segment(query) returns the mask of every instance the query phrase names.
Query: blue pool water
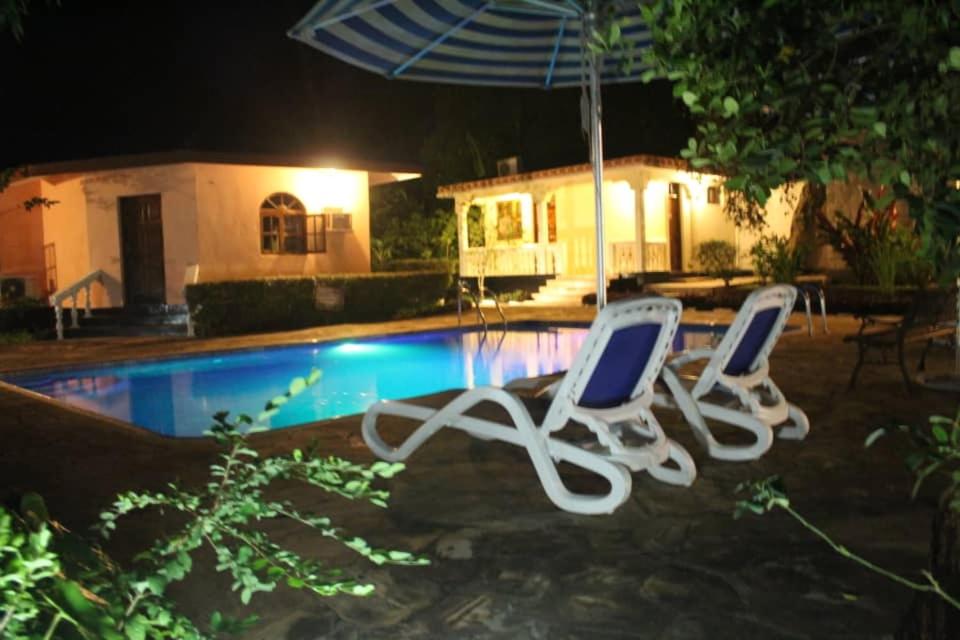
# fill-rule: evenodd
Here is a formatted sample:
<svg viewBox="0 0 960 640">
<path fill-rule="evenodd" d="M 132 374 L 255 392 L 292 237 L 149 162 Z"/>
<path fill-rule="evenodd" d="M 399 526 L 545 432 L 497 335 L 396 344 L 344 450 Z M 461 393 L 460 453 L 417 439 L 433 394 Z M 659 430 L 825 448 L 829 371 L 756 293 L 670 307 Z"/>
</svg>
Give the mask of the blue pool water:
<svg viewBox="0 0 960 640">
<path fill-rule="evenodd" d="M 313 367 L 323 371 L 318 383 L 288 403 L 266 423 L 273 429 L 362 412 L 378 399 L 401 399 L 451 389 L 491 384 L 500 386 L 515 378 L 548 374 L 568 368 L 586 336 L 587 328 L 538 326 L 502 332 L 443 331 L 327 343 L 320 343 L 95 366 L 4 377 L 5 381 L 73 405 L 173 437 L 197 437 L 210 427 L 212 414 L 222 410 L 258 416 L 267 400 L 284 392 L 293 378 L 307 375 Z M 682 325 L 674 347 L 679 350 L 709 345 L 724 328 L 701 325 Z"/>
</svg>

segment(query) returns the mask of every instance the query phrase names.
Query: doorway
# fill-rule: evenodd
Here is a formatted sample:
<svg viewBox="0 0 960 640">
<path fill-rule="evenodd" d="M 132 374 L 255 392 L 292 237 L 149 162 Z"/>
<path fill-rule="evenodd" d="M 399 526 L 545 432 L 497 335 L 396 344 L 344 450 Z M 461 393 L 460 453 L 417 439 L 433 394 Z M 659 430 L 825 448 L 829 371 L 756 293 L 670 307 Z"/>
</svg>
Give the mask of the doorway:
<svg viewBox="0 0 960 640">
<path fill-rule="evenodd" d="M 136 196 L 119 198 L 120 235 L 122 258 L 122 274 L 124 286 L 124 302 L 125 306 L 145 304 L 165 304 L 165 281 L 163 231 L 160 194 Z"/>
<path fill-rule="evenodd" d="M 670 183 L 668 193 L 668 224 L 669 242 L 670 270 L 673 272 L 683 272 L 681 224 L 682 226 L 682 201 L 680 196 L 681 186 L 677 183 Z"/>
</svg>

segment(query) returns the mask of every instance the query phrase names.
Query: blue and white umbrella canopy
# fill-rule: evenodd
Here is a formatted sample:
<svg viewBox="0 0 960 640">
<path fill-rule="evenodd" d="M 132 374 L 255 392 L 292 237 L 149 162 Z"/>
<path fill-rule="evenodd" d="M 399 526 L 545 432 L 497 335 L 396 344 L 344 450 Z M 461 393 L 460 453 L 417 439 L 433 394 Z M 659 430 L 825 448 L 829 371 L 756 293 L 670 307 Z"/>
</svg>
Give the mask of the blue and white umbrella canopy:
<svg viewBox="0 0 960 640">
<path fill-rule="evenodd" d="M 532 0 L 325 0 L 320 2 L 288 33 L 292 37 L 348 63 L 388 77 L 440 83 L 547 88 L 582 86 L 586 72 L 582 38 L 587 7 L 576 1 Z M 637 50 L 649 45 L 649 35 L 634 2 L 618 13 L 623 41 Z M 624 70 L 622 60 L 607 55 L 601 77 L 601 82 L 626 82 L 638 80 L 642 69 L 637 65 Z"/>
<path fill-rule="evenodd" d="M 617 0 L 604 2 L 605 11 L 616 7 L 615 15 L 622 37 L 617 52 L 600 57 L 590 53 L 586 40 L 597 20 L 595 11 L 600 1 L 574 0 L 321 0 L 287 35 L 348 63 L 390 78 L 450 84 L 546 88 L 589 87 L 591 159 L 593 163 L 596 206 L 598 309 L 605 303 L 605 288 L 602 198 L 602 139 L 600 125 L 600 82 L 636 82 L 644 69 L 638 64 L 625 64 L 625 58 L 650 45 L 650 33 L 643 23 L 635 0 Z"/>
</svg>

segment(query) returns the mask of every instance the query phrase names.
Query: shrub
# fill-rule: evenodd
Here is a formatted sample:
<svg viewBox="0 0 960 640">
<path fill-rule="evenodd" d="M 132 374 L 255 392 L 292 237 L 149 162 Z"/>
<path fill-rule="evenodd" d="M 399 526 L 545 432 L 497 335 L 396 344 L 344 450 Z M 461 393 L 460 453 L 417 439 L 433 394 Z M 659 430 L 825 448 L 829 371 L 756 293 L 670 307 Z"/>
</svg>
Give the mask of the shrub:
<svg viewBox="0 0 960 640">
<path fill-rule="evenodd" d="M 725 286 L 729 286 L 732 279 L 736 273 L 736 262 L 737 254 L 736 249 L 731 243 L 721 240 L 711 240 L 698 245 L 695 254 L 695 258 L 707 275 L 716 278 L 722 278 Z"/>
<path fill-rule="evenodd" d="M 787 237 L 775 235 L 760 238 L 750 251 L 756 272 L 764 282 L 771 281 L 775 283 L 793 283 L 800 272 L 804 256 L 804 248 L 798 245 L 791 248 Z"/>
<path fill-rule="evenodd" d="M 21 330 L 8 332 L 0 332 L 0 346 L 7 345 L 27 344 L 33 340 L 33 336 L 29 332 Z"/>
<path fill-rule="evenodd" d="M 0 333 L 6 332 L 17 333 L 25 332 L 34 335 L 41 335 L 51 332 L 54 326 L 54 313 L 52 307 L 47 306 L 44 302 L 29 298 L 21 298 L 0 306 Z"/>
<path fill-rule="evenodd" d="M 259 429 L 252 418 L 242 415 L 231 421 L 225 411 L 215 416 L 211 434 L 225 451 L 210 469 L 210 480 L 193 490 L 171 482 L 165 490 L 148 493 L 130 491 L 119 494 L 111 507 L 102 513 L 95 530 L 106 539 L 117 530 L 117 523 L 129 514 L 153 508 L 174 517 L 178 529 L 155 541 L 149 548 L 136 555 L 133 567 L 122 568 L 100 548 L 49 520 L 42 499 L 30 493 L 21 500 L 20 514 L 0 508 L 0 637 L 16 640 L 63 638 L 118 640 L 197 640 L 245 630 L 256 622 L 256 616 L 233 620 L 214 610 L 207 624 L 200 625 L 178 612 L 167 594 L 169 586 L 186 578 L 204 549 L 212 553 L 217 571 L 229 573 L 242 604 L 247 604 L 255 593 L 272 591 L 279 586 L 308 590 L 319 596 L 368 595 L 375 587 L 346 578 L 339 569 L 302 557 L 272 541 L 262 529 L 262 522 L 277 519 L 291 520 L 349 548 L 375 564 L 423 565 L 429 562 L 408 552 L 378 549 L 336 527 L 329 518 L 298 509 L 290 500 L 268 498 L 265 493 L 273 481 L 301 481 L 327 492 L 385 507 L 388 493 L 372 486 L 376 478 L 390 478 L 404 468 L 402 464 L 378 462 L 368 466 L 297 450 L 288 455 L 261 458 L 248 444 L 246 434 Z M 274 413 L 320 377 L 315 369 L 309 376 L 293 379 L 287 392 L 268 402 L 258 421 Z"/>
<path fill-rule="evenodd" d="M 402 317 L 410 312 L 436 308 L 445 296 L 451 283 L 451 275 L 445 272 L 418 272 L 333 275 L 188 284 L 186 296 L 198 336 L 215 336 L 255 332 L 289 330 L 334 323 L 383 321 Z"/>
<path fill-rule="evenodd" d="M 422 271 L 455 273 L 459 263 L 455 260 L 449 260 L 441 258 L 419 259 L 421 258 L 410 258 L 408 259 L 402 259 L 388 260 L 381 265 L 380 271 L 385 272 L 424 272 Z"/>
</svg>

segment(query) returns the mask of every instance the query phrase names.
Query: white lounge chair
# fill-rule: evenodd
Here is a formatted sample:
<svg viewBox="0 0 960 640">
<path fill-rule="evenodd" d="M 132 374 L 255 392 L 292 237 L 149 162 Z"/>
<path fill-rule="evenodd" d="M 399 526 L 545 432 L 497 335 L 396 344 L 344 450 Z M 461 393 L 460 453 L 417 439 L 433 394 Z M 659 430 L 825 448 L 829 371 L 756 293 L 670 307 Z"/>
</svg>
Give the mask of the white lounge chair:
<svg viewBox="0 0 960 640">
<path fill-rule="evenodd" d="M 565 511 L 586 514 L 611 513 L 628 497 L 632 486 L 629 469 L 640 470 L 661 465 L 669 456 L 669 442 L 649 408 L 654 398 L 654 385 L 667 356 L 681 317 L 680 302 L 659 297 L 612 303 L 599 313 L 576 359 L 556 388 L 556 393 L 541 424 L 536 424 L 520 397 L 504 389 L 490 386 L 466 390 L 440 410 L 404 402 L 380 401 L 368 409 L 361 424 L 365 442 L 378 457 L 392 461 L 404 460 L 443 426 L 457 428 L 482 439 L 496 439 L 526 448 L 549 500 Z M 603 476 L 611 485 L 608 493 L 600 495 L 572 493 L 560 478 L 556 464 L 562 460 Z M 380 437 L 376 423 L 380 415 L 400 416 L 422 422 L 399 447 L 390 446 Z M 583 424 L 593 433 L 604 452 L 590 450 L 553 436 L 571 420 Z M 483 402 L 497 403 L 509 413 L 512 425 L 466 415 L 466 411 Z M 628 446 L 621 438 L 622 431 L 630 429 L 650 439 L 637 446 Z"/>
<path fill-rule="evenodd" d="M 750 460 L 758 458 L 769 449 L 773 441 L 772 427 L 791 421 L 777 432 L 780 438 L 803 439 L 809 431 L 809 420 L 801 408 L 789 403 L 770 377 L 768 357 L 783 331 L 797 296 L 796 288 L 788 285 L 774 285 L 755 290 L 745 301 L 732 324 L 717 347 L 692 350 L 672 359 L 662 370 L 661 379 L 670 393 L 657 393 L 655 405 L 678 408 L 692 428 L 696 437 L 712 457 L 725 460 Z M 751 445 L 731 445 L 718 442 L 703 418 L 711 418 L 749 431 L 757 438 Z M 699 360 L 708 360 L 700 375 L 692 379 L 679 376 L 680 367 Z M 713 400 L 719 395 L 722 404 Z"/>
</svg>

